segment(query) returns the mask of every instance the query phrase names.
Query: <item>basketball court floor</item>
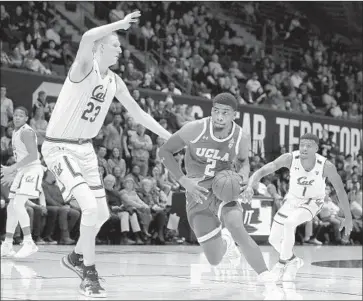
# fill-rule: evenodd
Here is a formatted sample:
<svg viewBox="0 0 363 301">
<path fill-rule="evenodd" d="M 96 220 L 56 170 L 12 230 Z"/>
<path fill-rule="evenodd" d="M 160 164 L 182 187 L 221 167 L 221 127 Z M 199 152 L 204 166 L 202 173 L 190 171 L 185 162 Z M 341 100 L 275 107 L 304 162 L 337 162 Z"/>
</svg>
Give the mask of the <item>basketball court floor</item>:
<svg viewBox="0 0 363 301">
<path fill-rule="evenodd" d="M 296 246 L 296 255 L 304 257 L 305 264 L 298 275 L 295 285 L 291 283 L 279 284 L 279 292 L 273 295 L 269 292 L 264 291 L 264 287 L 256 282 L 256 275 L 243 258 L 241 262 L 241 269 L 237 270 L 229 268 L 223 270 L 213 271 L 197 246 L 97 246 L 97 265 L 100 276 L 104 278 L 102 284 L 108 292 L 107 300 L 144 300 L 148 299 L 159 300 L 187 299 L 214 300 L 232 299 L 237 300 L 267 300 L 271 299 L 288 300 L 362 300 L 362 246 L 341 247 L 323 246 L 319 247 L 307 246 Z M 61 267 L 59 262 L 62 256 L 71 250 L 71 247 L 61 246 L 40 246 L 40 251 L 28 258 L 15 260 L 1 259 L 1 300 L 80 300 L 88 299 L 77 292 L 81 280 L 73 273 Z M 261 246 L 266 261 L 270 267 L 276 262 L 277 256 L 270 246 Z"/>
</svg>

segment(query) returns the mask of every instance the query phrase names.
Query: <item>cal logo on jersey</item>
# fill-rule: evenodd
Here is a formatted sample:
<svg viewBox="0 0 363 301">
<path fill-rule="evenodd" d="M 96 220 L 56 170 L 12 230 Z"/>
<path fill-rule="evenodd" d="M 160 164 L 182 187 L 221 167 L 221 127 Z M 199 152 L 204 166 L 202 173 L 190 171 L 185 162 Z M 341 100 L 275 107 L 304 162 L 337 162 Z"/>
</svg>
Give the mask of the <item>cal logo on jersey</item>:
<svg viewBox="0 0 363 301">
<path fill-rule="evenodd" d="M 220 154 L 220 151 L 215 149 L 201 148 L 196 148 L 196 154 L 199 158 L 200 157 L 208 158 L 225 162 L 229 161 L 229 154 L 228 152 L 224 154 L 225 155 Z"/>
<path fill-rule="evenodd" d="M 310 180 L 307 179 L 307 177 L 300 177 L 297 179 L 297 183 L 298 185 L 307 186 L 312 186 L 315 181 L 314 179 Z"/>
<path fill-rule="evenodd" d="M 91 99 L 95 100 L 99 102 L 104 102 L 107 92 L 107 88 L 103 93 L 104 86 L 102 85 L 97 85 L 93 90 L 92 92 Z"/>
</svg>

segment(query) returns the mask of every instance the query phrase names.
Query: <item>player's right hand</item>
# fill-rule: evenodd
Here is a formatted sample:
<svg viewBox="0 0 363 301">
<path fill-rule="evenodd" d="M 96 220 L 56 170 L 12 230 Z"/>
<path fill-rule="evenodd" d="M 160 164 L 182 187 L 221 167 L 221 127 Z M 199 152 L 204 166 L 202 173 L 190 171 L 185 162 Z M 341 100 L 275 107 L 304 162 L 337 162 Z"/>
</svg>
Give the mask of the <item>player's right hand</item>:
<svg viewBox="0 0 363 301">
<path fill-rule="evenodd" d="M 140 15 L 141 17 L 141 12 L 137 10 L 127 15 L 122 21 L 122 29 L 126 30 L 129 29 L 132 23 L 137 23 L 139 20 Z"/>
<path fill-rule="evenodd" d="M 252 187 L 251 186 L 247 186 L 244 190 L 240 195 L 240 199 L 241 198 L 243 203 L 250 203 L 254 194 L 254 191 Z"/>
<path fill-rule="evenodd" d="M 203 201 L 207 200 L 207 196 L 204 194 L 209 193 L 207 189 L 199 185 L 199 181 L 202 179 L 196 178 L 189 178 L 185 176 L 183 176 L 179 181 L 180 183 L 185 189 L 188 193 L 192 195 L 194 200 L 198 203 L 203 203 Z"/>
</svg>

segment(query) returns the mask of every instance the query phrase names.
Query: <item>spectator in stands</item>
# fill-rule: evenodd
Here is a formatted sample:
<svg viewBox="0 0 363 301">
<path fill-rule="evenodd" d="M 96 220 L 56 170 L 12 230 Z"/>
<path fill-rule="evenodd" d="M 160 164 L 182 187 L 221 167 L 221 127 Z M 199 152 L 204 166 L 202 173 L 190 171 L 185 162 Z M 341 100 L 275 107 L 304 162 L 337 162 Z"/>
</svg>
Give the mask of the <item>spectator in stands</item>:
<svg viewBox="0 0 363 301">
<path fill-rule="evenodd" d="M 132 163 L 133 165 L 136 164 L 140 167 L 140 174 L 145 177 L 148 173 L 148 162 L 152 148 L 152 143 L 151 139 L 149 135 L 145 134 L 145 128 L 141 124 L 137 124 L 136 129 L 136 134 L 131 137 L 130 140 Z"/>
<path fill-rule="evenodd" d="M 6 129 L 8 126 L 9 120 L 13 118 L 13 101 L 9 98 L 7 96 L 7 89 L 5 85 L 1 85 L 0 91 L 1 95 L 1 136 L 5 136 Z"/>
<path fill-rule="evenodd" d="M 36 101 L 33 106 L 33 114 L 35 114 L 37 108 L 42 107 L 44 111 L 44 119 L 47 121 L 49 121 L 50 115 L 50 106 L 48 102 L 47 101 L 47 95 L 45 91 L 39 91 L 38 93 L 38 97 Z"/>
<path fill-rule="evenodd" d="M 44 66 L 36 57 L 36 52 L 34 48 L 32 48 L 34 47 L 30 48 L 24 59 L 24 67 L 29 70 L 40 73 L 41 74 L 45 74 L 50 75 L 51 73 L 51 71 Z"/>
<path fill-rule="evenodd" d="M 108 167 L 107 162 L 105 158 L 107 153 L 107 150 L 105 146 L 103 145 L 101 146 L 100 146 L 97 153 L 98 165 L 103 167 L 106 173 L 108 172 Z"/>
<path fill-rule="evenodd" d="M 10 20 L 11 20 L 11 24 L 10 27 L 12 31 L 23 32 L 25 32 L 27 28 L 27 20 L 22 8 L 20 5 L 18 5 L 15 10 L 15 15 L 12 16 Z"/>
<path fill-rule="evenodd" d="M 37 138 L 38 148 L 39 152 L 41 151 L 41 147 L 45 139 L 47 126 L 48 126 L 48 122 L 45 119 L 44 108 L 40 106 L 36 107 L 35 111 L 34 116 L 30 121 L 30 125 L 34 130 L 36 132 Z"/>
<path fill-rule="evenodd" d="M 62 245 L 71 245 L 76 242 L 70 238 L 70 233 L 80 218 L 80 212 L 77 210 L 72 208 L 69 204 L 65 203 L 62 194 L 54 176 L 48 169 L 45 173 L 44 178 L 42 185 L 46 201 L 48 214 L 52 211 L 55 211 L 56 213 L 55 217 L 58 217 L 58 221 L 60 232 L 60 238 L 58 243 Z M 53 233 L 55 224 L 56 223 L 49 225 L 48 233 L 44 239 L 47 243 L 52 241 L 51 237 Z"/>
<path fill-rule="evenodd" d="M 53 27 L 51 20 L 48 24 L 47 29 L 45 35 L 48 41 L 54 41 L 56 45 L 61 45 L 61 38 L 57 30 L 60 30 L 60 25 L 54 26 Z"/>
<path fill-rule="evenodd" d="M 11 156 L 13 156 L 12 143 L 12 137 L 14 129 L 12 126 L 8 126 L 5 131 L 5 135 L 1 137 L 1 153 L 0 160 L 2 165 L 7 165 L 6 163 Z"/>
<path fill-rule="evenodd" d="M 331 193 L 332 189 L 328 184 L 326 187 L 326 196 L 324 200 L 324 204 L 319 214 L 319 218 L 324 222 L 328 222 L 330 223 L 330 227 L 332 227 L 334 235 L 334 242 L 338 244 L 342 244 L 342 239 L 341 234 L 339 229 L 341 221 L 341 220 L 338 216 L 338 214 L 340 210 L 339 206 L 334 203 L 331 197 Z M 327 238 L 328 242 L 329 244 L 329 238 L 328 240 Z"/>
<path fill-rule="evenodd" d="M 142 228 L 142 232 L 146 237 L 150 237 L 149 231 L 149 226 L 152 218 L 150 208 L 140 199 L 135 190 L 135 183 L 132 177 L 125 177 L 124 182 L 124 188 L 121 192 L 121 198 L 124 204 L 131 207 L 135 208 L 137 212 L 140 222 Z"/>
<path fill-rule="evenodd" d="M 160 163 L 160 165 L 154 166 L 151 172 L 151 179 L 156 187 L 165 193 L 165 195 L 169 195 L 172 186 L 171 183 L 168 182 L 165 176 L 166 175 L 162 173 L 163 171 L 163 167 Z"/>
<path fill-rule="evenodd" d="M 153 184 L 153 182 L 149 179 L 143 179 L 141 182 L 141 188 L 137 189 L 137 193 L 141 200 L 150 207 L 153 216 L 151 228 L 152 227 L 154 231 L 153 232 L 152 237 L 157 243 L 161 244 L 165 244 L 164 231 L 164 227 L 166 226 L 167 218 L 165 209 L 166 209 L 166 195 L 160 195 L 160 193 L 157 189 Z"/>
<path fill-rule="evenodd" d="M 105 144 L 107 151 L 107 153 L 109 156 L 114 148 L 118 148 L 118 149 L 122 157 L 122 135 L 123 137 L 122 119 L 121 114 L 115 114 L 113 120 L 113 122 L 107 125 L 104 130 L 105 131 L 105 135 L 104 146 Z M 107 171 L 110 172 L 110 170 Z"/>
<path fill-rule="evenodd" d="M 131 177 L 134 181 L 136 189 L 137 188 L 139 188 L 141 182 L 144 177 L 140 174 L 140 166 L 136 164 L 135 163 L 132 167 L 131 172 L 125 177 Z"/>
<path fill-rule="evenodd" d="M 353 230 L 351 235 L 352 239 L 358 241 L 362 244 L 363 239 L 361 234 L 363 229 L 362 218 L 362 187 L 360 182 L 357 182 L 353 187 L 352 191 L 348 193 L 348 197 L 353 218 Z"/>
<path fill-rule="evenodd" d="M 141 231 L 136 212 L 132 207 L 126 207 L 123 203 L 119 191 L 114 189 L 116 179 L 111 175 L 107 175 L 104 181 L 106 196 L 111 213 L 111 217 L 114 216 L 113 221 L 117 220 L 120 224 L 121 238 L 121 244 L 124 245 L 132 243 L 132 242 L 128 237 L 130 230 L 130 223 L 136 239 L 136 244 L 143 244 L 143 243 L 140 237 L 140 233 Z"/>
<path fill-rule="evenodd" d="M 54 40 L 49 40 L 48 43 L 47 47 L 43 50 L 46 55 L 45 59 L 50 66 L 52 65 L 50 64 L 57 64 L 59 65 L 63 63 L 63 58 L 60 50 L 57 46 Z"/>
<path fill-rule="evenodd" d="M 168 87 L 162 90 L 161 92 L 165 93 L 178 95 L 182 95 L 181 91 L 177 88 L 176 87 L 174 82 L 169 82 Z"/>
<path fill-rule="evenodd" d="M 252 77 L 247 81 L 246 86 L 247 91 L 248 95 L 247 100 L 249 103 L 254 103 L 254 102 L 261 94 L 261 92 L 259 92 L 262 88 L 260 83 L 258 79 L 258 76 L 256 72 L 255 71 L 252 75 Z"/>
<path fill-rule="evenodd" d="M 115 190 L 120 191 L 122 188 L 124 177 L 123 171 L 120 166 L 114 166 L 112 170 L 112 175 L 114 176 L 115 180 L 114 188 Z"/>
<path fill-rule="evenodd" d="M 120 152 L 119 148 L 115 147 L 113 148 L 108 160 L 107 159 L 109 173 L 112 173 L 114 167 L 118 166 L 121 170 L 121 178 L 123 178 L 125 176 L 126 172 L 126 164 L 124 159 L 120 156 Z"/>
<path fill-rule="evenodd" d="M 209 71 L 213 74 L 217 74 L 217 75 L 224 72 L 222 67 L 220 63 L 219 62 L 219 58 L 217 54 L 213 54 L 211 60 L 208 65 Z"/>
<path fill-rule="evenodd" d="M 121 20 L 125 17 L 125 14 L 123 10 L 122 11 L 123 2 L 119 1 L 121 2 L 116 2 L 116 7 L 110 11 L 109 16 L 110 22 L 115 22 Z"/>
<path fill-rule="evenodd" d="M 144 24 L 141 28 L 141 32 L 144 38 L 148 40 L 150 43 L 151 38 L 155 35 L 154 31 L 151 25 L 151 21 L 146 21 L 145 26 Z"/>
<path fill-rule="evenodd" d="M 134 68 L 134 64 L 130 62 L 129 62 L 125 71 L 124 76 L 123 78 L 125 83 L 130 85 L 134 88 L 138 87 L 142 82 L 143 74 L 139 71 Z"/>
</svg>

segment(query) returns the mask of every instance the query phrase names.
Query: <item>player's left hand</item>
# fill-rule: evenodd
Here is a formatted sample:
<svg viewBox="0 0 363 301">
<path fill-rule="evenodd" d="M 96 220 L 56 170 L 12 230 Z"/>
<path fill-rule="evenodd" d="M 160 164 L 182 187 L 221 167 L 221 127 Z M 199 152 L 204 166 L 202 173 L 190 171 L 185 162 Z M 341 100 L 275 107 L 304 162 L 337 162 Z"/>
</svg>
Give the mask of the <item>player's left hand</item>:
<svg viewBox="0 0 363 301">
<path fill-rule="evenodd" d="M 16 174 L 16 169 L 14 165 L 10 166 L 3 166 L 2 164 L 1 169 L 1 184 L 5 185 L 10 186 L 14 179 Z"/>
<path fill-rule="evenodd" d="M 340 232 L 344 227 L 344 232 L 345 236 L 349 237 L 350 234 L 352 230 L 353 226 L 352 218 L 350 217 L 346 218 L 344 218 L 341 222 L 341 224 L 339 230 Z"/>
<path fill-rule="evenodd" d="M 242 198 L 242 202 L 245 203 L 250 203 L 254 194 L 254 191 L 252 187 L 250 186 L 246 186 L 244 190 L 240 195 L 240 198 Z"/>
<path fill-rule="evenodd" d="M 137 23 L 139 20 L 140 15 L 141 17 L 141 12 L 137 10 L 127 15 L 122 21 L 122 29 L 126 30 L 129 29 L 132 23 Z"/>
</svg>

